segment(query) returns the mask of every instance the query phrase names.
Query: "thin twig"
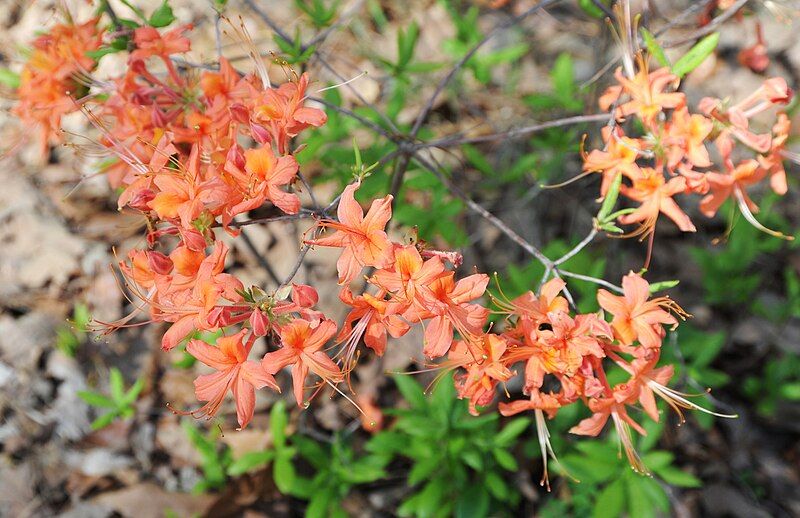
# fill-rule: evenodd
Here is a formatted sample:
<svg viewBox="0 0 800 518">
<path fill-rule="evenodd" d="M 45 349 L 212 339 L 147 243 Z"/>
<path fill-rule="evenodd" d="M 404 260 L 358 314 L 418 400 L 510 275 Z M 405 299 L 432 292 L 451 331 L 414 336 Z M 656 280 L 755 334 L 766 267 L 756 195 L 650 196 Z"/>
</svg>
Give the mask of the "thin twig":
<svg viewBox="0 0 800 518">
<path fill-rule="evenodd" d="M 303 263 L 305 257 L 312 246 L 305 243 L 299 254 L 296 262 L 293 268 L 284 281 L 279 285 L 283 286 L 288 285 L 293 279 L 299 270 Z"/>
<path fill-rule="evenodd" d="M 624 293 L 622 288 L 604 280 L 589 276 L 568 271 L 562 270 L 557 270 L 563 276 L 594 283 L 607 288 L 618 293 Z"/>
<path fill-rule="evenodd" d="M 242 230 L 240 235 L 246 246 L 254 256 L 261 267 L 263 267 L 266 272 L 276 285 L 280 285 L 280 280 L 270 264 L 261 252 L 257 249 L 255 245 L 248 235 Z"/>
<path fill-rule="evenodd" d="M 498 133 L 473 137 L 459 137 L 455 135 L 444 137 L 438 140 L 422 143 L 415 145 L 417 149 L 429 147 L 446 147 L 502 140 L 508 139 L 512 139 L 552 128 L 572 125 L 593 122 L 606 122 L 609 116 L 607 113 L 597 114 L 572 116 L 518 128 L 514 128 Z"/>
<path fill-rule="evenodd" d="M 587 246 L 598 234 L 597 228 L 593 228 L 591 232 L 579 243 L 575 247 L 558 259 L 553 262 L 555 266 L 562 264 L 567 261 L 573 257 Z"/>
</svg>

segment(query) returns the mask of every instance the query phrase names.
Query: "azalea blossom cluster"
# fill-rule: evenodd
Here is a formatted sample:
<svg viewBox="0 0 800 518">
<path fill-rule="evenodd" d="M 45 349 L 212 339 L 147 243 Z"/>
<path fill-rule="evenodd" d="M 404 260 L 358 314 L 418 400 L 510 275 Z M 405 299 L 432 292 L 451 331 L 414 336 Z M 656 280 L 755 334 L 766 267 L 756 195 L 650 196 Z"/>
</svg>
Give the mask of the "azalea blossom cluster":
<svg viewBox="0 0 800 518">
<path fill-rule="evenodd" d="M 612 112 L 614 123 L 601 130 L 604 147 L 584 155 L 584 173 L 602 173 L 600 196 L 604 198 L 620 175 L 624 179 L 618 191 L 640 206 L 615 213 L 616 219 L 621 225 L 639 224 L 628 236 L 652 237 L 658 217 L 663 214 L 685 232 L 694 232 L 697 228 L 674 198 L 681 195 L 700 195 L 699 209 L 704 216 L 713 217 L 726 200 L 732 199 L 746 220 L 761 230 L 779 237 L 792 238 L 763 226 L 755 217 L 759 209 L 748 193 L 748 189 L 767 180 L 774 193 L 782 195 L 788 191 L 783 160 L 795 158 L 785 148 L 791 124 L 787 115 L 780 111 L 762 131 L 755 119 L 760 115 L 774 113 L 773 108 L 790 103 L 793 93 L 783 78 L 769 78 L 757 89 L 743 99 L 735 101 L 704 97 L 699 104 L 699 112 L 690 112 L 684 93 L 677 91 L 680 81 L 667 67 L 650 71 L 644 57 L 640 55 L 636 71 L 631 60 L 624 72 L 621 66 L 615 74 L 618 84 L 608 88 L 599 101 L 601 109 Z M 642 132 L 639 136 L 629 135 L 623 127 L 637 127 L 625 122 L 639 121 Z M 715 152 L 713 158 L 707 145 L 712 143 Z M 613 233 L 623 231 L 612 226 Z"/>
<path fill-rule="evenodd" d="M 490 277 L 481 273 L 458 276 L 462 258 L 457 252 L 430 249 L 421 242 L 395 242 L 386 231 L 392 215 L 392 195 L 374 200 L 366 213 L 354 197 L 363 180 L 358 176 L 340 195 L 335 219 L 325 211 L 305 236 L 305 246 L 341 248 L 337 266 L 341 303 L 350 309 L 341 327 L 315 308 L 319 298 L 315 287 L 289 282 L 270 293 L 257 286 L 248 287 L 224 269 L 228 248 L 217 233 L 238 234 L 233 218 L 268 204 L 289 216 L 302 210 L 293 186 L 300 169 L 292 153 L 292 139 L 307 129 L 325 124 L 325 112 L 306 105 L 307 76 L 290 73 L 286 83 L 273 87 L 263 63 L 255 54 L 256 73 L 243 75 L 221 57 L 218 70 L 185 69 L 176 58 L 190 49 L 189 25 L 163 31 L 146 25 L 132 30 L 125 74 L 103 82 L 91 77 L 97 61 L 86 54 L 99 48 L 103 35 L 95 19 L 82 25 L 62 24 L 38 39 L 19 90 L 18 116 L 44 129 L 44 144 L 59 140 L 60 115 L 80 109 L 102 135 L 95 148 L 116 158 L 105 169 L 112 187 L 120 189 L 119 206 L 141 212 L 147 224 L 147 248 L 132 250 L 120 265 L 127 289 L 137 298 L 135 312 L 106 326 L 110 330 L 134 324 L 143 310 L 149 311 L 149 321 L 170 324 L 161 341 L 165 351 L 186 342 L 186 352 L 215 371 L 195 379 L 196 398 L 206 403 L 190 415 L 213 417 L 230 391 L 234 396 L 239 427 L 244 429 L 254 416 L 256 389 L 280 390 L 274 375 L 290 366 L 295 400 L 303 407 L 326 386 L 340 394 L 360 356 L 361 343 L 381 357 L 391 338 L 400 338 L 416 326 L 423 328 L 423 353 L 441 373 L 453 373 L 458 393 L 474 414 L 516 385 L 524 398 L 500 403 L 503 415 L 533 411 L 544 456 L 553 455 L 545 422 L 566 405 L 584 404 L 592 414 L 571 430 L 576 434 L 597 435 L 611 418 L 633 467 L 645 471 L 632 446 L 631 430 L 645 432 L 627 410 L 640 404 L 650 418 L 659 420 L 654 396 L 663 397 L 673 408 L 700 408 L 667 386 L 673 367 L 657 367 L 666 326 L 674 326 L 687 314 L 667 296 L 651 297 L 650 286 L 639 273 L 624 276 L 621 297 L 600 288 L 596 297 L 604 312 L 576 314 L 561 293 L 567 285 L 558 277 L 516 298 L 485 297 Z M 748 210 L 754 209 L 743 190 L 750 178 L 771 176 L 774 189 L 786 191 L 780 155 L 788 126 L 784 116 L 770 135 L 751 132 L 749 119 L 791 96 L 784 82 L 771 80 L 749 98 L 733 106 L 717 100 L 704 100 L 701 114 L 689 114 L 682 93 L 664 91 L 677 85 L 677 79 L 664 69 L 649 73 L 643 63 L 635 77 L 618 76 L 621 84 L 602 97 L 602 106 L 614 109 L 618 122 L 636 115 L 648 134 L 638 138 L 626 136 L 619 125 L 604 132 L 608 149 L 587 154 L 586 170 L 603 172 L 603 195 L 619 174 L 631 181 L 620 191 L 643 206 L 619 219 L 623 223 L 641 222 L 649 232 L 662 211 L 686 230 L 695 229 L 671 198 L 680 191 L 708 194 L 702 205 L 713 212 L 728 195 L 743 199 Z M 703 142 L 713 135 L 728 170 L 723 173 L 698 171 L 712 166 Z M 734 165 L 733 149 L 737 142 L 759 154 L 755 159 Z M 214 345 L 195 338 L 200 331 L 223 332 Z M 610 384 L 607 369 L 624 371 L 626 382 Z M 257 339 L 266 338 L 267 352 L 259 357 L 251 354 Z M 490 325 L 492 311 L 505 317 Z M 653 161 L 653 166 L 639 166 L 642 157 Z M 52 102 L 58 109 L 43 115 Z"/>
<path fill-rule="evenodd" d="M 60 131 L 62 117 L 78 109 L 74 99 L 83 96 L 87 89 L 81 78 L 96 67 L 96 61 L 87 54 L 99 49 L 103 40 L 103 33 L 98 27 L 98 19 L 92 19 L 82 24 L 57 24 L 48 32 L 37 37 L 32 43 L 31 53 L 20 75 L 19 101 L 14 110 L 15 115 L 34 126 L 40 127 L 42 151 L 44 155 L 49 143 L 61 143 L 64 139 Z"/>
</svg>

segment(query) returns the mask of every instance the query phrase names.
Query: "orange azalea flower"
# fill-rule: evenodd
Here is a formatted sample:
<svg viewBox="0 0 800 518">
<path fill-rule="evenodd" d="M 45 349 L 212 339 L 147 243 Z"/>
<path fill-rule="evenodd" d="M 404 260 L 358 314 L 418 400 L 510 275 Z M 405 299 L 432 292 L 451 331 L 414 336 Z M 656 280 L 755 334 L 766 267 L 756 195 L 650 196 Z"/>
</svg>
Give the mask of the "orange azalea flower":
<svg viewBox="0 0 800 518">
<path fill-rule="evenodd" d="M 624 295 L 620 297 L 612 294 L 604 289 L 599 289 L 597 295 L 599 305 L 614 316 L 611 325 L 617 339 L 624 345 L 632 345 L 637 339 L 644 348 L 656 348 L 660 346 L 664 333 L 662 324 L 675 326 L 679 323 L 667 310 L 671 310 L 683 317 L 687 314 L 673 301 L 667 297 L 660 297 L 650 300 L 649 283 L 638 274 L 631 272 L 622 279 Z"/>
<path fill-rule="evenodd" d="M 783 195 L 788 191 L 786 172 L 783 163 L 786 144 L 791 127 L 791 121 L 785 113 L 779 113 L 777 121 L 773 127 L 772 133 L 773 133 L 770 150 L 766 155 L 759 155 L 758 160 L 762 168 L 766 170 L 770 176 L 770 185 L 772 189 L 776 194 Z"/>
<path fill-rule="evenodd" d="M 674 168 L 685 158 L 692 167 L 709 167 L 711 163 L 708 152 L 703 143 L 713 129 L 713 122 L 700 114 L 690 114 L 686 106 L 674 111 L 667 131 L 669 140 L 668 155 L 667 159 L 670 170 Z"/>
<path fill-rule="evenodd" d="M 268 129 L 277 145 L 279 152 L 284 153 L 288 147 L 289 140 L 308 127 L 320 127 L 328 120 L 324 111 L 314 108 L 303 106 L 306 99 L 305 92 L 308 85 L 308 76 L 304 72 L 296 82 L 287 82 L 276 89 L 268 88 L 254 104 L 253 117 L 256 123 L 265 125 Z"/>
<path fill-rule="evenodd" d="M 391 206 L 392 196 L 388 195 L 382 199 L 374 200 L 366 215 L 354 197 L 354 193 L 360 186 L 360 180 L 347 186 L 342 194 L 337 211 L 339 221 L 321 220 L 318 225 L 323 228 L 331 228 L 335 230 L 333 234 L 310 240 L 305 240 L 306 244 L 344 248 L 337 264 L 340 285 L 349 283 L 359 274 L 363 267 L 368 266 L 383 268 L 391 264 L 393 257 L 393 247 L 384 230 L 392 212 Z"/>
<path fill-rule="evenodd" d="M 144 60 L 150 57 L 159 57 L 164 63 L 173 81 L 179 85 L 183 85 L 184 81 L 177 72 L 170 58 L 171 55 L 188 52 L 191 47 L 190 40 L 182 34 L 193 29 L 192 23 L 166 31 L 162 34 L 155 28 L 148 26 L 140 27 L 134 30 L 133 41 L 137 48 L 130 53 L 130 61 Z"/>
<path fill-rule="evenodd" d="M 600 358 L 605 356 L 599 337 L 604 336 L 610 339 L 612 334 L 606 323 L 592 314 L 578 315 L 573 319 L 566 312 L 561 311 L 549 314 L 552 330 L 541 330 L 537 339 L 543 344 L 544 357 L 542 358 L 543 366 L 547 372 L 556 372 L 569 376 L 574 375 L 582 365 L 585 356 L 593 356 Z"/>
<path fill-rule="evenodd" d="M 548 456 L 554 460 L 561 467 L 562 471 L 566 472 L 554 453 L 550 440 L 550 434 L 545 421 L 545 411 L 552 420 L 558 410 L 562 407 L 562 403 L 558 397 L 552 394 L 545 394 L 535 390 L 530 396 L 530 400 L 520 400 L 509 403 L 499 403 L 499 412 L 505 416 L 511 416 L 529 410 L 534 410 L 538 438 L 543 465 L 543 474 L 539 484 L 546 487 L 550 491 L 548 468 Z"/>
<path fill-rule="evenodd" d="M 218 337 L 216 348 L 200 340 L 191 340 L 187 346 L 187 352 L 201 362 L 217 371 L 216 373 L 199 376 L 194 382 L 197 399 L 208 402 L 197 411 L 188 412 L 194 416 L 211 418 L 216 414 L 226 394 L 231 391 L 235 399 L 237 415 L 240 430 L 246 427 L 254 415 L 255 401 L 255 390 L 268 386 L 272 389 L 281 392 L 272 374 L 267 373 L 259 362 L 247 359 L 254 337 L 245 345 L 243 341 L 248 331 L 242 330 L 236 334 L 228 337 Z"/>
<path fill-rule="evenodd" d="M 342 380 L 342 373 L 338 367 L 325 352 L 321 350 L 326 343 L 336 332 L 336 324 L 331 320 L 323 320 L 315 327 L 308 321 L 301 319 L 295 319 L 280 329 L 281 347 L 278 351 L 267 353 L 262 360 L 262 365 L 267 372 L 274 374 L 288 365 L 292 365 L 293 390 L 298 405 L 302 407 L 307 405 L 304 395 L 304 383 L 309 371 L 319 376 L 325 382 L 332 385 Z"/>
<path fill-rule="evenodd" d="M 403 246 L 394 249 L 394 264 L 390 267 L 377 271 L 371 280 L 372 283 L 391 293 L 394 301 L 407 305 L 415 302 L 420 295 L 419 288 L 427 286 L 444 273 L 445 267 L 440 257 L 434 256 L 424 262 L 416 246 L 412 245 Z"/>
<path fill-rule="evenodd" d="M 233 163 L 227 162 L 224 170 L 233 177 L 245 197 L 243 201 L 235 205 L 225 214 L 223 223 L 228 223 L 237 214 L 260 207 L 266 199 L 287 214 L 296 214 L 300 208 L 300 200 L 296 194 L 285 191 L 281 188 L 289 185 L 295 180 L 299 167 L 295 158 L 290 155 L 276 157 L 269 145 L 256 149 L 249 149 L 244 152 L 245 161 L 244 172 L 239 171 Z"/>
<path fill-rule="evenodd" d="M 647 469 L 633 446 L 630 428 L 632 428 L 642 435 L 647 435 L 646 431 L 628 415 L 625 405 L 619 402 L 615 393 L 613 397 L 595 398 L 590 399 L 588 405 L 593 414 L 592 416 L 583 420 L 577 425 L 570 429 L 570 433 L 579 435 L 596 436 L 601 432 L 610 417 L 616 429 L 618 437 L 632 468 L 639 473 L 648 474 Z"/>
<path fill-rule="evenodd" d="M 654 125 L 657 117 L 664 109 L 677 108 L 685 104 L 685 94 L 678 92 L 664 92 L 669 87 L 676 88 L 679 82 L 679 78 L 671 73 L 666 67 L 650 72 L 645 61 L 640 57 L 638 61 L 639 69 L 633 78 L 629 78 L 624 75 L 621 68 L 616 69 L 615 76 L 620 85 L 616 87 L 610 87 L 600 100 L 600 105 L 603 110 L 608 110 L 623 92 L 631 98 L 617 107 L 616 116 L 619 121 L 634 114 L 641 118 L 646 126 Z"/>
<path fill-rule="evenodd" d="M 343 303 L 353 308 L 346 317 L 336 342 L 345 343 L 342 350 L 345 360 L 345 365 L 349 365 L 349 360 L 362 337 L 366 346 L 372 349 L 378 356 L 382 356 L 385 350 L 387 341 L 387 333 L 393 337 L 398 338 L 406 334 L 410 328 L 409 324 L 399 317 L 398 313 L 402 308 L 400 304 L 385 300 L 385 290 L 374 296 L 366 292 L 355 298 L 348 287 L 344 287 L 340 292 L 339 297 Z"/>
<path fill-rule="evenodd" d="M 455 375 L 455 382 L 459 399 L 469 398 L 469 412 L 473 415 L 478 416 L 477 406 L 486 406 L 490 404 L 495 395 L 495 386 L 500 382 L 508 381 L 514 374 L 500 361 L 507 348 L 507 341 L 502 337 L 488 332 L 474 345 L 464 341 L 459 341 L 454 344 L 448 355 L 448 360 L 459 362 L 466 371 Z"/>
<path fill-rule="evenodd" d="M 472 342 L 480 339 L 488 313 L 486 308 L 477 304 L 469 304 L 468 302 L 480 297 L 485 291 L 490 279 L 484 274 L 475 274 L 455 281 L 455 272 L 449 272 L 432 282 L 428 287 L 424 288 L 421 303 L 413 305 L 404 315 L 411 323 L 430 319 L 425 326 L 423 354 L 431 358 L 440 357 L 447 353 L 453 343 L 454 327 L 464 340 Z"/>
<path fill-rule="evenodd" d="M 233 302 L 240 302 L 243 287 L 240 281 L 231 275 L 223 272 L 225 259 L 229 249 L 224 243 L 217 241 L 211 254 L 203 260 L 198 269 L 196 276 L 191 282 L 177 283 L 159 291 L 160 297 L 152 309 L 154 320 L 174 323 L 162 338 L 162 348 L 167 351 L 173 348 L 190 333 L 197 329 L 213 331 L 220 327 L 218 319 L 224 311 L 224 307 L 218 305 L 221 299 Z"/>
<path fill-rule="evenodd" d="M 603 176 L 601 187 L 601 197 L 605 196 L 615 176 L 620 173 L 630 176 L 636 168 L 635 163 L 640 151 L 643 147 L 643 141 L 624 136 L 622 129 L 617 126 L 614 130 L 606 126 L 601 131 L 606 146 L 606 150 L 592 150 L 588 155 L 584 155 L 583 172 L 601 172 Z"/>
<path fill-rule="evenodd" d="M 86 89 L 76 77 L 82 77 L 95 68 L 96 63 L 94 59 L 87 56 L 87 52 L 96 50 L 102 45 L 102 31 L 97 28 L 98 19 L 94 18 L 80 25 L 69 24 L 59 24 L 50 29 L 48 33 L 41 35 L 32 43 L 33 51 L 20 76 L 20 85 L 18 89 L 19 102 L 13 112 L 26 123 L 40 127 L 42 132 L 41 143 L 43 155 L 50 142 L 59 143 L 63 140 L 60 131 L 62 117 L 79 109 L 75 98 L 80 97 L 79 91 Z"/>
<path fill-rule="evenodd" d="M 630 234 L 646 236 L 653 232 L 659 213 L 663 213 L 673 221 L 682 231 L 693 232 L 697 230 L 689 218 L 671 197 L 686 190 L 686 179 L 682 177 L 674 177 L 666 182 L 662 172 L 648 167 L 639 169 L 633 180 L 633 186 L 621 185 L 621 192 L 626 196 L 641 203 L 640 207 L 630 214 L 623 215 L 619 219 L 620 223 L 625 224 L 640 223 L 640 229 Z"/>
<path fill-rule="evenodd" d="M 746 187 L 760 182 L 765 177 L 766 172 L 756 160 L 751 159 L 743 161 L 734 167 L 729 160 L 725 164 L 728 169 L 726 173 L 710 172 L 706 174 L 711 193 L 701 200 L 700 209 L 703 214 L 709 217 L 713 217 L 725 201 L 733 195 L 737 200 L 741 198 L 748 209 L 754 213 L 758 213 L 758 207 L 749 197 L 746 192 Z"/>
<path fill-rule="evenodd" d="M 549 314 L 561 311 L 565 312 L 569 309 L 567 300 L 563 297 L 559 295 L 566 285 L 566 282 L 559 278 L 554 278 L 542 285 L 538 296 L 531 291 L 526 292 L 513 300 L 507 302 L 494 299 L 497 304 L 505 311 L 522 319 L 529 319 L 537 324 L 547 321 Z"/>
</svg>

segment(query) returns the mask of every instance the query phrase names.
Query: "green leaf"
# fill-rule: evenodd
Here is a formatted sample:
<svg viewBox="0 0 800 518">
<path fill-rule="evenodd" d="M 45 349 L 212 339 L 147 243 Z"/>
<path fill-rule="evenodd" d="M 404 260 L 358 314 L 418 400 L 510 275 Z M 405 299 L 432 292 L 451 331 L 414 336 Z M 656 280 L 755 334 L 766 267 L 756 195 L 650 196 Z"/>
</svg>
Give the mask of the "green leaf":
<svg viewBox="0 0 800 518">
<path fill-rule="evenodd" d="M 121 372 L 116 368 L 111 368 L 109 382 L 112 399 L 119 404 L 123 403 L 125 395 L 124 381 Z"/>
<path fill-rule="evenodd" d="M 486 474 L 484 482 L 486 487 L 494 498 L 501 501 L 509 501 L 511 494 L 511 492 L 508 486 L 502 477 L 497 472 L 491 471 Z"/>
<path fill-rule="evenodd" d="M 415 485 L 429 478 L 438 468 L 442 467 L 442 458 L 436 454 L 427 458 L 421 459 L 415 463 L 408 475 L 407 481 L 410 486 Z"/>
<path fill-rule="evenodd" d="M 672 73 L 681 78 L 698 67 L 716 48 L 720 38 L 719 33 L 714 33 L 702 39 L 694 46 L 672 66 Z"/>
<path fill-rule="evenodd" d="M 795 382 L 791 383 L 783 384 L 779 389 L 780 394 L 784 399 L 795 401 L 800 399 L 800 382 Z"/>
<path fill-rule="evenodd" d="M 674 456 L 672 453 L 664 451 L 653 451 L 642 456 L 642 461 L 650 470 L 655 471 L 668 467 L 672 463 Z"/>
<path fill-rule="evenodd" d="M 105 396 L 101 394 L 89 391 L 78 391 L 78 396 L 91 406 L 95 407 L 108 408 L 116 408 L 117 406 L 116 402 Z"/>
<path fill-rule="evenodd" d="M 653 34 L 643 27 L 641 30 L 642 37 L 650 55 L 655 58 L 658 63 L 662 66 L 667 67 L 671 66 L 670 62 L 661 46 L 658 42 Z"/>
<path fill-rule="evenodd" d="M 579 7 L 587 14 L 591 16 L 596 18 L 601 19 L 605 17 L 605 13 L 601 9 L 596 6 L 592 0 L 579 0 L 578 3 Z"/>
<path fill-rule="evenodd" d="M 286 443 L 286 429 L 288 422 L 288 415 L 286 411 L 286 406 L 284 400 L 280 400 L 275 403 L 270 412 L 270 429 L 274 445 L 278 449 L 282 448 Z"/>
<path fill-rule="evenodd" d="M 284 455 L 280 455 L 275 458 L 273 465 L 273 478 L 278 489 L 281 493 L 288 494 L 294 494 L 293 488 L 294 488 L 296 480 L 296 473 L 290 457 Z"/>
<path fill-rule="evenodd" d="M 508 447 L 530 424 L 530 420 L 524 417 L 520 417 L 513 420 L 504 426 L 502 430 L 495 436 L 494 442 L 496 446 L 503 447 Z"/>
<path fill-rule="evenodd" d="M 227 472 L 229 476 L 238 476 L 257 468 L 261 468 L 270 462 L 274 456 L 274 452 L 270 450 L 250 452 L 245 454 L 240 458 L 232 463 L 228 468 Z"/>
<path fill-rule="evenodd" d="M 508 471 L 515 471 L 518 466 L 516 459 L 507 451 L 503 449 L 496 448 L 492 450 L 495 459 L 501 467 Z"/>
<path fill-rule="evenodd" d="M 136 400 L 140 394 L 144 387 L 144 379 L 139 377 L 136 381 L 126 393 L 120 402 L 122 404 L 127 406 L 133 404 Z"/>
<path fill-rule="evenodd" d="M 107 426 L 111 424 L 118 415 L 116 412 L 109 412 L 99 417 L 92 422 L 91 425 L 92 430 L 98 430 Z"/>
<path fill-rule="evenodd" d="M 623 483 L 623 479 L 618 478 L 606 486 L 599 494 L 593 506 L 593 518 L 618 518 L 622 513 L 625 502 L 625 487 Z"/>
<path fill-rule="evenodd" d="M 675 467 L 670 466 L 656 471 L 657 471 L 657 475 L 667 483 L 674 486 L 694 488 L 701 487 L 702 483 L 698 478 L 691 474 Z"/>
<path fill-rule="evenodd" d="M 597 220 L 602 223 L 606 223 L 612 220 L 609 216 L 616 205 L 620 189 L 622 178 L 622 174 L 618 173 L 614 178 L 607 192 L 597 216 Z"/>
<path fill-rule="evenodd" d="M 678 280 L 669 280 L 665 281 L 662 281 L 650 284 L 649 289 L 650 294 L 654 294 L 658 292 L 663 290 L 670 289 L 677 286 L 681 282 Z"/>
<path fill-rule="evenodd" d="M 15 90 L 20 87 L 20 76 L 7 68 L 3 67 L 0 67 L 0 83 L 6 86 Z"/>
<path fill-rule="evenodd" d="M 626 475 L 627 480 L 628 514 L 632 517 L 640 518 L 655 517 L 655 510 L 648 497 L 647 491 L 644 485 L 646 479 L 642 476 L 628 471 Z"/>
<path fill-rule="evenodd" d="M 524 43 L 520 43 L 499 50 L 486 55 L 481 58 L 482 65 L 490 67 L 515 61 L 522 57 L 528 52 L 529 48 L 528 44 Z"/>
<path fill-rule="evenodd" d="M 176 19 L 173 13 L 172 9 L 167 0 L 164 1 L 152 14 L 148 21 L 149 26 L 158 28 L 165 27 L 173 23 Z"/>
<path fill-rule="evenodd" d="M 460 493 L 456 501 L 455 516 L 458 518 L 482 518 L 488 515 L 490 500 L 488 492 L 483 489 L 483 487 L 476 485 L 472 485 L 464 491 Z"/>
<path fill-rule="evenodd" d="M 410 376 L 397 374 L 393 378 L 404 399 L 415 408 L 423 408 L 427 405 L 427 401 L 420 385 Z"/>
<path fill-rule="evenodd" d="M 476 471 L 480 472 L 483 468 L 483 459 L 479 452 L 475 450 L 471 449 L 461 452 L 460 456 L 464 463 Z"/>
</svg>

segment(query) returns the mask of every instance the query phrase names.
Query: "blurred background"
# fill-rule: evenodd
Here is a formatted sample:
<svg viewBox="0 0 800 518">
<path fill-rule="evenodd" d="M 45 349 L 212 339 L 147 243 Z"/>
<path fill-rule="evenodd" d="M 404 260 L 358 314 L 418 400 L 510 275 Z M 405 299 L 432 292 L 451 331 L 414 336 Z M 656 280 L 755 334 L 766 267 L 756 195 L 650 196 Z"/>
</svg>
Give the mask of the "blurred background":
<svg viewBox="0 0 800 518">
<path fill-rule="evenodd" d="M 422 337 L 414 332 L 392 343 L 380 361 L 367 354 L 354 375 L 354 389 L 384 413 L 374 426 L 364 425 L 351 404 L 323 393 L 307 410 L 299 409 L 289 394 L 258 393 L 256 417 L 248 429 L 237 433 L 231 405 L 210 422 L 172 415 L 166 404 L 185 409 L 196 406 L 192 382 L 200 370 L 180 348 L 166 354 L 158 347 L 163 326 L 132 327 L 98 340 L 86 327 L 91 319 L 113 321 L 131 310 L 110 265 L 144 240 L 141 216 L 116 210 L 116 197 L 102 176 L 93 174 L 100 159 L 58 146 L 43 160 L 35 135 L 12 117 L 13 92 L 5 88 L 0 115 L 0 183 L 0 515 L 9 516 L 395 516 L 659 516 L 800 516 L 800 256 L 796 244 L 762 234 L 724 208 L 715 220 L 702 217 L 691 200 L 683 206 L 699 228 L 696 234 L 682 234 L 668 221 L 659 221 L 648 279 L 681 281 L 669 293 L 694 317 L 666 339 L 663 355 L 676 366 L 675 388 L 700 395 L 698 402 L 740 418 L 723 420 L 691 412 L 682 426 L 671 411 L 636 444 L 654 477 L 638 476 L 619 455 L 616 438 L 578 439 L 566 431 L 584 415 L 567 408 L 549 425 L 562 466 L 554 465 L 550 492 L 539 484 L 542 470 L 533 418 L 470 417 L 447 379 L 426 397 L 422 392 L 432 377 L 386 374 L 417 369 Z M 191 64 L 215 61 L 215 8 L 238 26 L 240 15 L 258 47 L 311 74 L 313 91 L 366 73 L 350 86 L 313 94 L 330 115 L 327 126 L 308 132 L 299 159 L 318 196 L 331 200 L 351 178 L 354 136 L 366 163 L 378 162 L 398 146 L 363 122 L 408 131 L 440 81 L 469 50 L 499 26 L 492 39 L 462 66 L 434 105 L 418 136 L 430 145 L 430 158 L 454 184 L 553 259 L 570 249 L 591 231 L 599 180 L 592 176 L 559 189 L 542 189 L 580 173 L 582 135 L 589 149 L 599 141 L 600 122 L 505 134 L 507 130 L 571 116 L 599 113 L 596 97 L 611 83 L 620 52 L 604 19 L 608 1 L 563 0 L 516 21 L 537 2 L 526 0 L 295 0 L 169 1 L 180 24 L 193 22 Z M 681 84 L 692 107 L 704 96 L 739 99 L 756 89 L 766 77 L 781 76 L 796 90 L 800 77 L 797 1 L 751 0 L 729 17 L 716 1 L 642 1 L 631 3 L 671 58 L 682 56 L 709 22 L 721 33 L 717 49 Z M 397 234 L 412 230 L 436 247 L 464 252 L 463 271 L 496 272 L 509 297 L 537 287 L 544 268 L 473 211 L 433 174 L 411 162 L 399 186 L 395 216 Z M 252 225 L 232 245 L 229 269 L 245 282 L 271 289 L 293 268 L 307 222 Z M 0 12 L 0 65 L 18 73 L 31 38 L 59 19 L 57 2 L 4 0 Z M 571 271 L 614 281 L 645 263 L 646 246 L 639 241 L 599 238 L 564 266 Z M 335 277 L 336 252 L 320 248 L 308 255 L 296 280 L 317 286 L 322 311 L 341 322 Z M 765 225 L 800 236 L 797 164 L 787 163 L 790 191 L 783 197 L 756 191 Z M 364 200 L 392 191 L 397 160 L 387 160 L 359 191 Z M 231 25 L 223 21 L 222 50 L 240 70 L 253 70 L 244 49 L 227 35 Z M 592 283 L 569 281 L 581 311 L 597 310 Z M 65 1 L 76 20 L 86 20 L 96 6 L 84 1 Z M 118 74 L 125 58 L 104 60 L 98 75 Z M 70 132 L 90 132 L 79 113 L 65 121 Z M 139 0 L 136 5 L 150 13 L 162 2 Z M 787 109 L 796 127 L 800 122 L 795 101 Z M 129 15 L 124 1 L 111 1 L 121 16 Z M 559 475 L 564 466 L 580 483 Z"/>
</svg>

